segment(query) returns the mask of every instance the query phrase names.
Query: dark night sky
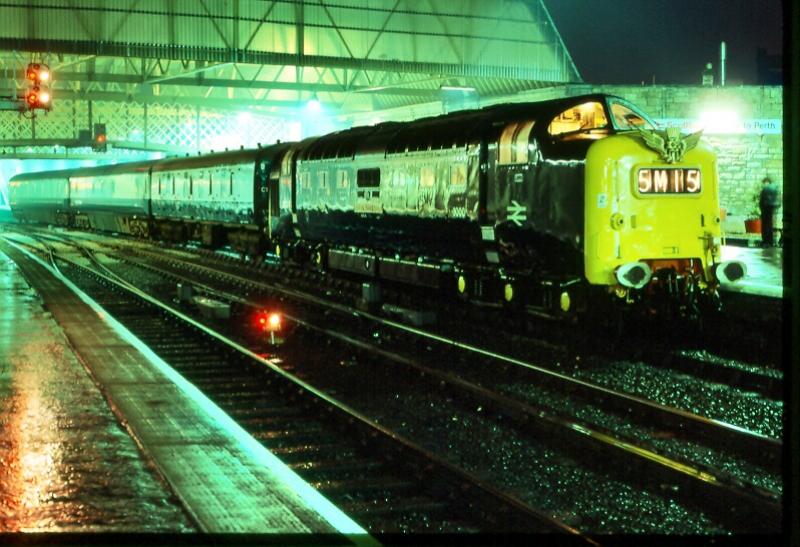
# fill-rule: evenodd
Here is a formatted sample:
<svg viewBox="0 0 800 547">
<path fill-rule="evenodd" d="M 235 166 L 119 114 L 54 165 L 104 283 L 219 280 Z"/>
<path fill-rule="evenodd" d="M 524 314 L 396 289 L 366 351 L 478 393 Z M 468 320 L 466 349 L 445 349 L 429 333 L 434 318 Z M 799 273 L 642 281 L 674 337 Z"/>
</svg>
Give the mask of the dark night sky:
<svg viewBox="0 0 800 547">
<path fill-rule="evenodd" d="M 729 83 L 757 84 L 756 51 L 760 46 L 772 54 L 782 54 L 783 14 L 780 0 L 543 0 L 583 79 L 588 83 L 630 84 L 651 83 L 654 74 L 656 84 L 700 84 L 702 71 L 707 61 L 714 64 L 716 82 L 718 71 L 720 42 L 725 40 L 727 50 L 726 79 Z"/>
</svg>

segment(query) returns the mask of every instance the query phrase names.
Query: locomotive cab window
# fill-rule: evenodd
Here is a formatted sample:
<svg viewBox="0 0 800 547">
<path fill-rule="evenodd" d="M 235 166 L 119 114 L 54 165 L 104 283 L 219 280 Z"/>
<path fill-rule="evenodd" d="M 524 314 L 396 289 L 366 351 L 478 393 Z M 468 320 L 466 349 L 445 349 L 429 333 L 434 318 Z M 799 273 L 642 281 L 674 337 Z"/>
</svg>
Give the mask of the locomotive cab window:
<svg viewBox="0 0 800 547">
<path fill-rule="evenodd" d="M 553 136 L 565 136 L 581 135 L 586 139 L 592 130 L 608 128 L 609 124 L 605 112 L 603 105 L 599 102 L 594 101 L 581 104 L 569 108 L 560 113 L 552 119 L 548 127 L 548 133 Z"/>
<path fill-rule="evenodd" d="M 613 124 L 617 130 L 625 131 L 626 130 L 634 130 L 639 128 L 654 129 L 654 125 L 644 114 L 637 112 L 628 106 L 616 101 L 612 101 L 610 105 Z"/>
<path fill-rule="evenodd" d="M 357 172 L 357 186 L 360 188 L 376 188 L 380 186 L 380 168 L 372 168 L 370 169 L 359 169 Z"/>
</svg>

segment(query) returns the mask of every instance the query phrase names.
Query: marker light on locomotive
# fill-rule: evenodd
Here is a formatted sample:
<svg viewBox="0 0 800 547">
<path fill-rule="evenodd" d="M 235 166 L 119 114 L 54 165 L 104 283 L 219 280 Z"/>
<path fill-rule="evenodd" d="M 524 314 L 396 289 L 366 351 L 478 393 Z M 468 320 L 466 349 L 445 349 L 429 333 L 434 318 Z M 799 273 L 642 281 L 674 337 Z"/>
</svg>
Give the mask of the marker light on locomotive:
<svg viewBox="0 0 800 547">
<path fill-rule="evenodd" d="M 728 283 L 735 282 L 745 277 L 747 273 L 746 264 L 740 261 L 734 260 L 717 263 L 714 267 L 714 274 L 717 280 L 723 283 Z"/>
<path fill-rule="evenodd" d="M 647 264 L 640 262 L 631 262 L 623 265 L 616 269 L 615 276 L 618 282 L 625 287 L 638 289 L 646 286 L 652 276 L 652 270 Z"/>
</svg>

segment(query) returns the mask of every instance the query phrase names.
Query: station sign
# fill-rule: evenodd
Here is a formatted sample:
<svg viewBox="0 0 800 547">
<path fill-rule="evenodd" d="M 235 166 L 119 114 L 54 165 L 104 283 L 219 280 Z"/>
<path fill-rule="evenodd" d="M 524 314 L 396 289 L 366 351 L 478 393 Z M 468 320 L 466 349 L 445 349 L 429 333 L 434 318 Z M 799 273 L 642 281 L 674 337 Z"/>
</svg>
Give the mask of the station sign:
<svg viewBox="0 0 800 547">
<path fill-rule="evenodd" d="M 654 118 L 660 129 L 668 127 L 679 127 L 683 132 L 690 133 L 703 129 L 703 135 L 716 134 L 754 134 L 758 135 L 771 134 L 777 135 L 782 134 L 782 119 L 778 118 L 764 119 L 746 119 L 742 120 L 733 117 L 709 122 L 696 118 Z"/>
</svg>

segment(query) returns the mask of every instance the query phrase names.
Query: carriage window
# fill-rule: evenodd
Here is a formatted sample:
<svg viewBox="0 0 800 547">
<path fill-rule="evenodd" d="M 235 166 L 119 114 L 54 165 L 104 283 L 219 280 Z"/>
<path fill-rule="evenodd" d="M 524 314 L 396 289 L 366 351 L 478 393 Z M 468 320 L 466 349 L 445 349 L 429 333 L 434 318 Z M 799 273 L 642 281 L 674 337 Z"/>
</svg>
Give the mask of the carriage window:
<svg viewBox="0 0 800 547">
<path fill-rule="evenodd" d="M 233 172 L 230 172 L 229 177 L 230 175 L 229 182 L 229 193 L 232 197 L 233 193 Z"/>
<path fill-rule="evenodd" d="M 433 167 L 428 166 L 420 168 L 420 187 L 433 187 L 435 183 L 435 173 Z"/>
<path fill-rule="evenodd" d="M 556 135 L 573 132 L 608 127 L 608 122 L 602 104 L 598 102 L 588 102 L 583 104 L 571 107 L 559 114 L 553 119 L 548 127 L 548 132 L 552 135 Z"/>
<path fill-rule="evenodd" d="M 465 164 L 456 164 L 451 166 L 451 178 L 450 182 L 452 186 L 460 185 L 464 185 L 466 182 L 467 170 Z"/>
<path fill-rule="evenodd" d="M 372 168 L 370 169 L 359 169 L 357 172 L 357 186 L 360 188 L 376 188 L 380 186 L 380 168 Z"/>
<path fill-rule="evenodd" d="M 212 173 L 210 171 L 209 173 L 209 195 L 212 195 L 213 183 Z"/>
<path fill-rule="evenodd" d="M 327 189 L 328 185 L 328 173 L 325 171 L 323 171 L 318 173 L 319 188 L 323 189 Z"/>
</svg>

